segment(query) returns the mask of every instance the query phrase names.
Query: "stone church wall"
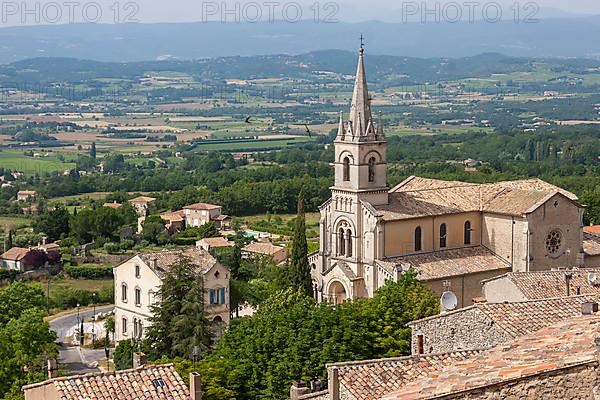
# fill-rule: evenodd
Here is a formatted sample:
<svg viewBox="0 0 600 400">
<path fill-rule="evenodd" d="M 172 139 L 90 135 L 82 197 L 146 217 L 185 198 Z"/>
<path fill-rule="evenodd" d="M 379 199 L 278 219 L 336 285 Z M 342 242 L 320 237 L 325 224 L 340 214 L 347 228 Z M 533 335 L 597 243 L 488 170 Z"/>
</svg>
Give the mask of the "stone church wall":
<svg viewBox="0 0 600 400">
<path fill-rule="evenodd" d="M 425 354 L 447 353 L 462 350 L 482 349 L 502 343 L 512 338 L 499 328 L 476 307 L 452 312 L 433 317 L 411 324 L 412 336 L 412 355 L 418 354 L 417 341 L 418 335 L 423 335 L 423 349 Z"/>
</svg>

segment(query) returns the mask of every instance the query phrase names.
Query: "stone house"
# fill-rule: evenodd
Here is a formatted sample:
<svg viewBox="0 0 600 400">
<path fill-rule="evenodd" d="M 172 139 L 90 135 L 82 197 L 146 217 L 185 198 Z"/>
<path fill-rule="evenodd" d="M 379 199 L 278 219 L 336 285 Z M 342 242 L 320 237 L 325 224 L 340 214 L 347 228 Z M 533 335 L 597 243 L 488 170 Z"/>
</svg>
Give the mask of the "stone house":
<svg viewBox="0 0 600 400">
<path fill-rule="evenodd" d="M 478 303 L 465 308 L 415 321 L 408 324 L 412 331 L 412 354 L 433 354 L 486 348 L 494 346 L 533 332 L 563 320 L 581 315 L 582 311 L 582 305 L 596 301 L 598 296 L 590 295 L 578 296 L 510 303 Z"/>
<path fill-rule="evenodd" d="M 204 301 L 208 318 L 211 322 L 216 335 L 220 336 L 222 329 L 228 326 L 230 318 L 229 295 L 229 283 L 230 277 L 228 269 L 213 258 L 207 251 L 194 247 L 184 249 L 151 253 L 138 254 L 116 265 L 113 269 L 115 291 L 115 311 L 116 341 L 134 338 L 143 338 L 145 330 L 150 324 L 151 307 L 157 300 L 157 294 L 162 284 L 162 276 L 183 256 L 188 257 L 203 274 L 205 296 Z"/>
<path fill-rule="evenodd" d="M 251 242 L 242 249 L 242 257 L 247 258 L 267 258 L 272 259 L 275 264 L 279 264 L 283 262 L 287 259 L 287 250 L 285 247 L 277 246 L 269 242 Z"/>
<path fill-rule="evenodd" d="M 17 192 L 17 201 L 26 201 L 35 197 L 36 195 L 36 191 L 30 190 L 22 190 Z"/>
<path fill-rule="evenodd" d="M 584 227 L 583 241 L 584 261 L 584 266 L 587 268 L 600 268 L 600 234 L 586 232 L 586 227 Z"/>
<path fill-rule="evenodd" d="M 222 206 L 205 203 L 198 203 L 186 206 L 183 209 L 185 217 L 185 227 L 198 227 L 209 223 L 213 223 L 220 229 L 224 225 L 224 221 L 228 220 L 228 216 L 222 214 Z"/>
<path fill-rule="evenodd" d="M 24 272 L 51 265 L 59 264 L 61 259 L 60 248 L 56 243 L 45 244 L 45 243 L 37 246 L 28 248 L 14 247 L 0 255 L 0 264 L 3 269 Z"/>
<path fill-rule="evenodd" d="M 572 400 L 595 399 L 600 388 L 599 365 L 600 318 L 596 313 L 562 321 L 530 334 L 520 337 L 479 353 L 463 361 L 457 361 L 451 365 L 415 380 L 399 389 L 380 398 L 384 400 L 453 399 L 523 399 Z"/>
<path fill-rule="evenodd" d="M 449 282 L 461 306 L 469 306 L 474 298 L 481 296 L 480 281 L 509 271 L 533 271 L 584 265 L 582 220 L 583 210 L 575 195 L 538 179 L 488 184 L 477 184 L 410 177 L 393 188 L 387 184 L 387 147 L 382 118 L 373 118 L 364 65 L 364 50 L 361 47 L 350 111 L 347 119 L 341 114 L 335 142 L 334 183 L 331 189 L 331 198 L 320 207 L 320 250 L 310 255 L 314 292 L 318 301 L 341 302 L 350 299 L 370 297 L 389 279 L 395 280 L 408 269 L 429 271 L 428 264 L 441 268 L 433 274 L 419 276 L 434 292 L 441 294 Z"/>
<path fill-rule="evenodd" d="M 199 374 L 190 373 L 189 387 L 185 383 L 172 364 L 163 365 L 149 365 L 127 370 L 113 371 L 61 377 L 53 377 L 51 371 L 49 380 L 43 382 L 27 385 L 22 388 L 25 400 L 65 400 L 102 399 L 121 400 L 144 399 L 187 400 L 202 400 L 202 395 Z"/>
<path fill-rule="evenodd" d="M 578 295 L 593 295 L 600 299 L 600 269 L 575 269 L 571 270 L 540 271 L 536 272 L 511 272 L 482 281 L 482 292 L 485 300 L 492 303 L 507 302 L 517 302 L 540 299 L 545 299 Z"/>
<path fill-rule="evenodd" d="M 150 204 L 156 201 L 156 198 L 154 198 L 146 196 L 138 196 L 128 201 L 134 209 L 138 215 L 138 216 L 142 216 L 142 217 L 146 215 L 146 212 Z"/>
<path fill-rule="evenodd" d="M 236 244 L 223 237 L 215 237 L 213 238 L 207 238 L 201 239 L 196 242 L 196 246 L 206 251 L 208 251 L 213 248 L 228 247 L 232 247 Z"/>
</svg>

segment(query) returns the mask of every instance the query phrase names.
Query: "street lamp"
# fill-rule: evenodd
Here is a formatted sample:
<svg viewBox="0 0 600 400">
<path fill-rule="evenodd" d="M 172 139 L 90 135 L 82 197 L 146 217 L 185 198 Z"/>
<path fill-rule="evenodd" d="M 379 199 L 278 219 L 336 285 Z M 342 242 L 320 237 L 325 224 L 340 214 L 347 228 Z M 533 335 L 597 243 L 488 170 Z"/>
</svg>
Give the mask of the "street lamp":
<svg viewBox="0 0 600 400">
<path fill-rule="evenodd" d="M 95 312 L 96 306 L 96 294 L 95 292 L 92 294 L 93 298 L 93 309 L 92 328 L 92 348 L 94 348 L 95 342 L 95 328 L 96 316 Z"/>
<path fill-rule="evenodd" d="M 109 360 L 110 350 L 107 344 L 106 343 L 104 349 L 107 362 L 107 371 L 110 371 L 110 367 Z"/>
<path fill-rule="evenodd" d="M 77 303 L 77 328 L 79 331 L 80 325 L 80 303 Z M 81 338 L 82 333 L 80 330 L 79 335 Z"/>
</svg>

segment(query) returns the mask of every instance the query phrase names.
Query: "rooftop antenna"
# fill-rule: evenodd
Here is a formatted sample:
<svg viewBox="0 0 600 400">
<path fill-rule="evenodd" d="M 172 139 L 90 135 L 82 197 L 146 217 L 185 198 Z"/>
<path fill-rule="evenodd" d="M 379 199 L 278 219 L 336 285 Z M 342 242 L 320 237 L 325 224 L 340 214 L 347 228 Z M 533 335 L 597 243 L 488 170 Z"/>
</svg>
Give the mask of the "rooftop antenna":
<svg viewBox="0 0 600 400">
<path fill-rule="evenodd" d="M 364 48 L 364 37 L 362 33 L 361 32 L 360 41 L 360 49 L 363 50 Z"/>
</svg>

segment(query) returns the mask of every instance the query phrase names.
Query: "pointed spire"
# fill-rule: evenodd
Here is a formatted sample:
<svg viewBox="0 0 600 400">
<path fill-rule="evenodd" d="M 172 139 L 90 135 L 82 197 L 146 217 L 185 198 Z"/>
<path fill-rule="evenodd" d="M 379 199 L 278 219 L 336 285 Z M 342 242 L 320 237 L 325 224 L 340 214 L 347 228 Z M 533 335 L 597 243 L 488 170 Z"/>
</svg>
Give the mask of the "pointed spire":
<svg viewBox="0 0 600 400">
<path fill-rule="evenodd" d="M 338 129 L 338 133 L 337 135 L 338 139 L 343 140 L 344 140 L 345 136 L 345 129 L 343 119 L 343 111 L 340 111 L 340 115 Z"/>
<path fill-rule="evenodd" d="M 355 131 L 355 136 L 362 136 L 368 133 L 361 130 L 368 126 L 368 122 L 372 119 L 368 89 L 363 57 L 364 53 L 364 49 L 362 46 L 359 51 L 359 58 L 354 89 L 349 119 L 356 130 L 359 126 L 362 129 Z"/>
</svg>

